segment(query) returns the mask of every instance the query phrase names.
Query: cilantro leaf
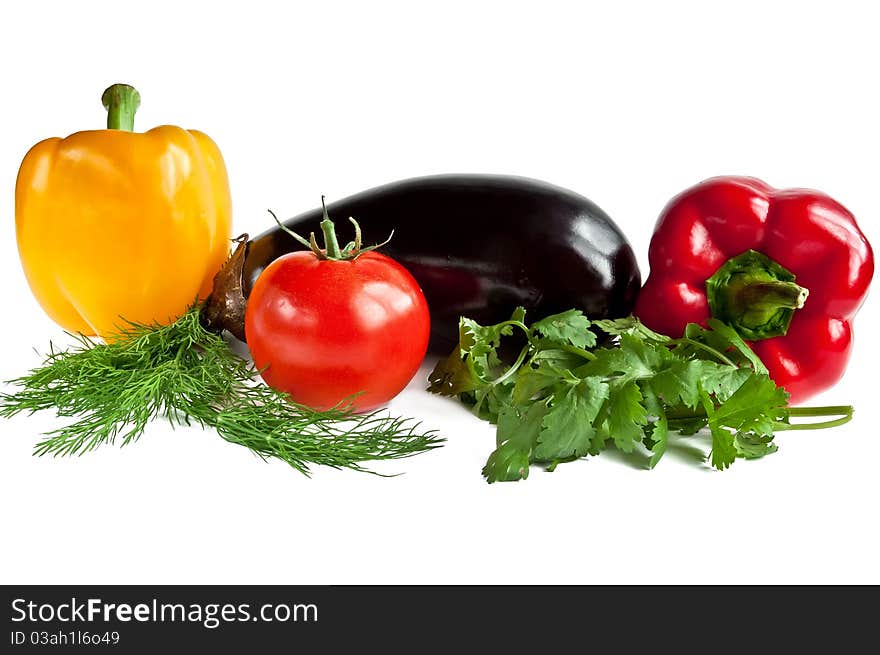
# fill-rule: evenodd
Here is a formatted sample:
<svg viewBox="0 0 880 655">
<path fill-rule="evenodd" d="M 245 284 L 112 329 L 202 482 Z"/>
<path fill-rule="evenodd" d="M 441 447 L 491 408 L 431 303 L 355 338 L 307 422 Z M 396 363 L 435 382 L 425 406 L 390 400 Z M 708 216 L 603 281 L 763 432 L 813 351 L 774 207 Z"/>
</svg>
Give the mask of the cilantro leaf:
<svg viewBox="0 0 880 655">
<path fill-rule="evenodd" d="M 504 407 L 512 403 L 513 382 L 509 381 L 502 385 L 495 384 L 482 386 L 474 392 L 473 397 L 474 398 L 472 411 L 479 417 L 492 423 L 497 423 L 500 413 Z"/>
<path fill-rule="evenodd" d="M 725 470 L 735 461 L 737 453 L 734 443 L 734 435 L 715 419 L 716 409 L 714 403 L 706 392 L 701 391 L 701 401 L 708 418 L 708 426 L 710 430 L 712 439 L 712 446 L 710 454 L 711 465 L 718 470 Z"/>
<path fill-rule="evenodd" d="M 592 324 L 612 336 L 619 336 L 625 334 L 630 334 L 638 337 L 644 340 L 659 343 L 665 343 L 670 341 L 670 337 L 661 334 L 649 329 L 636 317 L 630 316 L 625 318 L 593 320 Z"/>
<path fill-rule="evenodd" d="M 696 416 L 684 418 L 670 418 L 667 414 L 667 421 L 669 426 L 669 430 L 675 432 L 681 436 L 691 436 L 695 435 L 708 426 L 708 419 L 704 416 Z"/>
<path fill-rule="evenodd" d="M 512 327 L 508 325 L 494 326 L 486 328 L 467 318 L 462 318 L 460 324 L 460 353 L 469 357 L 474 371 L 476 375 L 486 380 L 490 378 L 492 369 L 501 363 L 497 353 L 500 342 L 501 336 L 512 333 Z"/>
<path fill-rule="evenodd" d="M 622 451 L 628 453 L 632 452 L 636 444 L 640 442 L 643 435 L 643 428 L 647 423 L 647 412 L 643 403 L 643 396 L 637 383 L 631 380 L 621 385 L 617 384 L 609 397 L 607 416 L 607 431 L 617 448 Z"/>
<path fill-rule="evenodd" d="M 633 334 L 625 334 L 620 337 L 618 345 L 612 348 L 601 348 L 593 351 L 594 359 L 578 370 L 585 376 L 601 376 L 606 377 L 613 376 L 625 381 L 653 377 L 656 368 L 670 355 L 666 348 L 659 348 L 641 340 Z"/>
<path fill-rule="evenodd" d="M 482 470 L 483 475 L 489 483 L 500 481 L 514 481 L 528 478 L 530 461 L 530 450 L 524 447 L 516 441 L 508 441 L 498 447 L 489 457 Z"/>
<path fill-rule="evenodd" d="M 518 408 L 509 405 L 502 408 L 499 413 L 496 434 L 497 448 L 490 456 L 483 469 L 483 473 L 488 482 L 521 480 L 528 477 L 531 457 L 544 416 L 547 412 L 546 403 L 531 404 L 523 414 Z"/>
<path fill-rule="evenodd" d="M 541 361 L 538 365 L 523 367 L 516 377 L 512 393 L 512 402 L 518 406 L 528 402 L 548 395 L 564 376 L 565 372 Z"/>
<path fill-rule="evenodd" d="M 749 365 L 758 373 L 766 373 L 767 369 L 755 353 L 733 329 L 714 318 L 709 318 L 708 323 L 710 330 L 693 323 L 687 325 L 685 331 L 685 338 L 705 345 L 733 362 L 738 366 Z M 693 354 L 700 358 L 705 359 L 708 353 L 695 350 Z"/>
<path fill-rule="evenodd" d="M 452 396 L 476 390 L 479 386 L 479 381 L 475 379 L 467 365 L 460 349 L 456 349 L 447 357 L 439 362 L 428 376 L 429 385 L 428 391 L 441 395 Z"/>
<path fill-rule="evenodd" d="M 543 419 L 542 428 L 538 436 L 538 444 L 535 450 L 535 458 L 540 461 L 549 461 L 583 456 L 589 453 L 596 430 L 593 424 L 609 394 L 608 385 L 593 378 L 587 378 L 576 385 L 570 387 L 557 397 Z"/>
<path fill-rule="evenodd" d="M 583 362 L 582 356 L 576 354 L 566 350 L 548 347 L 537 351 L 532 356 L 530 361 L 534 364 L 545 364 L 559 371 L 563 371 L 570 368 L 574 368 Z"/>
<path fill-rule="evenodd" d="M 735 434 L 734 445 L 737 451 L 737 455 L 745 459 L 757 459 L 769 454 L 776 452 L 779 448 L 773 442 L 773 436 L 751 433 L 740 433 Z"/>
<path fill-rule="evenodd" d="M 709 318 L 707 323 L 711 329 L 710 334 L 726 339 L 732 347 L 736 349 L 752 366 L 757 373 L 767 373 L 767 369 L 755 353 L 745 342 L 735 330 L 719 320 L 715 318 Z"/>
<path fill-rule="evenodd" d="M 583 314 L 580 310 L 573 309 L 561 313 L 549 316 L 534 323 L 531 328 L 544 337 L 553 341 L 565 343 L 581 349 L 593 348 L 596 344 L 596 336 L 590 329 L 591 322 Z"/>
<path fill-rule="evenodd" d="M 649 467 L 654 468 L 666 451 L 669 431 L 668 420 L 661 401 L 651 387 L 647 386 L 644 391 L 645 405 L 647 412 L 655 417 L 654 421 L 646 425 L 644 429 L 645 435 L 644 444 L 653 452 L 649 462 Z"/>
<path fill-rule="evenodd" d="M 712 411 L 709 422 L 728 427 L 738 431 L 753 431 L 763 434 L 772 434 L 774 425 L 781 417 L 782 411 L 787 405 L 787 394 L 766 375 L 751 375 L 727 400 Z"/>
<path fill-rule="evenodd" d="M 712 444 L 711 463 L 720 470 L 729 467 L 738 455 L 749 458 L 760 457 L 775 450 L 775 446 L 771 444 L 774 426 L 781 417 L 782 411 L 787 405 L 787 395 L 765 374 L 754 374 L 747 379 L 726 402 L 716 407 L 704 390 L 703 402 L 708 418 L 708 425 L 712 434 Z"/>
<path fill-rule="evenodd" d="M 515 310 L 511 319 L 493 326 L 482 326 L 470 319 L 462 317 L 459 324 L 459 350 L 462 356 L 469 357 L 471 366 L 475 375 L 487 382 L 491 378 L 494 370 L 502 366 L 501 360 L 497 353 L 502 337 L 513 335 L 514 326 L 523 322 L 526 311 L 521 307 Z"/>
<path fill-rule="evenodd" d="M 649 385 L 653 392 L 669 405 L 681 404 L 690 408 L 696 408 L 699 403 L 699 396 L 700 382 L 705 369 L 704 362 L 697 360 L 673 360 L 653 376 Z"/>
<path fill-rule="evenodd" d="M 724 403 L 738 390 L 747 379 L 754 375 L 754 371 L 747 367 L 738 368 L 703 359 L 700 363 L 701 370 L 700 387 L 715 398 L 717 402 Z"/>
<path fill-rule="evenodd" d="M 732 433 L 720 426 L 714 424 L 710 421 L 709 425 L 712 438 L 712 448 L 710 454 L 710 460 L 713 467 L 719 470 L 724 470 L 730 466 L 735 460 L 737 456 L 737 450 L 734 443 L 734 437 Z"/>
</svg>

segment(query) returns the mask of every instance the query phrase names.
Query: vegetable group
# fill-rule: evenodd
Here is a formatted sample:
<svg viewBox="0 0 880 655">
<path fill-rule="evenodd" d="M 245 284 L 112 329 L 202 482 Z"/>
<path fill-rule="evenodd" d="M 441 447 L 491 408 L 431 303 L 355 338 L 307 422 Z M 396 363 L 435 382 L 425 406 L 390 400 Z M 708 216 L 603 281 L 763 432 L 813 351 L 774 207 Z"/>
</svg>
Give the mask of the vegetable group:
<svg viewBox="0 0 880 655">
<path fill-rule="evenodd" d="M 24 270 L 35 295 L 52 318 L 78 335 L 80 346 L 63 352 L 52 349 L 43 365 L 11 383 L 17 388 L 0 396 L 0 417 L 51 409 L 69 421 L 36 445 L 36 454 L 68 455 L 139 439 L 150 420 L 206 426 L 263 458 L 277 458 L 307 474 L 312 463 L 361 470 L 367 461 L 402 458 L 437 447 L 442 440 L 413 421 L 373 411 L 401 392 L 418 369 L 427 349 L 452 353 L 439 362 L 429 378 L 431 392 L 457 397 L 497 426 L 496 448 L 482 470 L 489 482 L 527 478 L 531 464 L 557 465 L 614 447 L 656 465 L 675 436 L 711 439 L 707 457 L 715 469 L 727 469 L 737 458 L 757 458 L 776 451 L 775 433 L 838 426 L 852 419 L 852 406 L 791 407 L 835 383 L 842 375 L 851 347 L 851 321 L 864 300 L 873 273 L 873 252 L 852 215 L 834 200 L 813 190 L 778 191 L 753 178 L 714 178 L 676 196 L 659 218 L 650 248 L 651 273 L 643 289 L 630 243 L 602 209 L 577 194 L 533 179 L 466 175 L 414 178 L 366 191 L 330 206 L 340 216 L 356 216 L 377 231 L 394 233 L 383 254 L 362 245 L 360 226 L 352 217 L 355 239 L 341 247 L 326 209 L 303 213 L 249 241 L 244 234 L 227 260 L 231 199 L 218 147 L 204 134 L 165 125 L 142 134 L 131 133 L 139 96 L 129 85 L 112 85 L 104 94 L 109 129 L 41 141 L 24 157 L 16 186 L 16 232 Z M 221 332 L 247 340 L 254 365 L 231 352 Z"/>
<path fill-rule="evenodd" d="M 273 261 L 258 278 L 248 300 L 245 321 L 247 340 L 255 365 L 269 385 L 288 394 L 294 401 L 319 409 L 329 409 L 348 399 L 360 411 L 372 409 L 387 402 L 401 391 L 417 371 L 426 351 L 430 328 L 430 320 L 426 301 L 416 281 L 400 264 L 371 248 L 362 248 L 359 227 L 355 221 L 356 239 L 340 249 L 333 224 L 326 213 L 321 225 L 327 245 L 325 250 L 318 249 L 312 232 L 311 249 L 287 254 Z"/>
<path fill-rule="evenodd" d="M 776 190 L 753 178 L 723 177 L 710 179 L 680 194 L 667 205 L 656 225 L 649 252 L 650 274 L 636 304 L 635 314 L 651 329 L 675 337 L 682 336 L 688 323 L 706 324 L 711 315 L 734 328 L 759 356 L 775 382 L 787 390 L 796 404 L 835 384 L 844 373 L 851 349 L 852 331 L 851 321 L 864 301 L 873 273 L 873 252 L 851 213 L 829 196 L 810 190 Z"/>
<path fill-rule="evenodd" d="M 415 278 L 424 292 L 431 314 L 431 351 L 446 354 L 457 342 L 459 317 L 467 316 L 484 323 L 496 323 L 507 318 L 516 306 L 524 306 L 532 316 L 541 317 L 575 307 L 594 318 L 623 316 L 631 312 L 641 281 L 635 257 L 626 237 L 601 209 L 577 193 L 542 182 L 518 177 L 478 175 L 452 175 L 409 179 L 371 189 L 327 206 L 331 216 L 354 217 L 376 234 L 394 233 L 394 237 L 381 251 L 404 266 Z M 243 306 L 258 277 L 271 262 L 284 254 L 302 249 L 297 240 L 278 226 L 239 247 L 245 252 L 224 273 L 227 281 L 214 290 L 207 310 L 210 322 L 244 339 L 242 315 L 229 309 Z M 284 222 L 287 228 L 302 233 L 319 232 L 323 215 L 320 207 Z"/>
<path fill-rule="evenodd" d="M 231 224 L 231 202 L 225 167 L 218 147 L 204 133 L 164 125 L 140 134 L 131 131 L 140 96 L 131 86 L 113 85 L 104 92 L 108 129 L 79 132 L 62 139 L 52 137 L 37 144 L 25 156 L 18 175 L 15 194 L 16 231 L 21 262 L 32 291 L 48 315 L 68 331 L 107 337 L 130 321 L 167 323 L 181 315 L 196 297 L 205 297 L 211 289 L 212 279 L 228 255 Z"/>
<path fill-rule="evenodd" d="M 363 470 L 367 461 L 403 458 L 435 448 L 443 441 L 414 421 L 378 413 L 358 414 L 349 395 L 365 389 L 350 387 L 331 403 L 315 402 L 321 409 L 293 402 L 288 394 L 258 383 L 259 371 L 229 348 L 198 299 L 230 278 L 218 273 L 229 251 L 230 200 L 224 165 L 216 146 L 203 134 L 165 125 L 140 135 L 130 132 L 140 97 L 132 87 L 116 84 L 105 91 L 104 102 L 108 110 L 108 130 L 77 133 L 63 140 L 50 139 L 35 146 L 23 160 L 16 190 L 16 220 L 22 264 L 35 295 L 49 315 L 80 338 L 80 346 L 58 352 L 53 346 L 42 365 L 12 382 L 14 390 L 0 395 L 0 417 L 49 410 L 68 420 L 37 444 L 35 454 L 70 455 L 86 452 L 106 443 L 137 441 L 150 421 L 163 416 L 173 424 L 194 424 L 213 428 L 227 441 L 245 446 L 262 458 L 277 458 L 306 474 L 314 464 Z M 333 262 L 350 271 L 370 270 L 371 254 L 357 242 L 360 262 Z M 420 361 L 429 329 L 408 324 L 410 343 L 421 343 Z M 315 293 L 330 299 L 337 290 L 332 274 Z M 234 311 L 243 320 L 243 305 L 220 307 L 214 303 L 211 317 Z M 289 334 L 270 347 L 284 354 L 296 345 Z M 338 363 L 364 355 L 351 348 L 335 352 Z M 418 347 L 403 360 L 412 368 Z M 309 392 L 326 382 L 313 376 Z M 394 278 L 389 272 L 386 278 L 371 280 L 379 286 Z M 364 284 L 362 301 L 374 299 Z M 387 296 L 400 309 L 400 295 Z M 365 302 L 360 305 L 364 316 L 372 312 Z M 87 338 L 97 333 L 106 344 Z M 395 369 L 384 362 L 375 370 Z M 422 298 L 422 319 L 428 319 Z"/>
</svg>

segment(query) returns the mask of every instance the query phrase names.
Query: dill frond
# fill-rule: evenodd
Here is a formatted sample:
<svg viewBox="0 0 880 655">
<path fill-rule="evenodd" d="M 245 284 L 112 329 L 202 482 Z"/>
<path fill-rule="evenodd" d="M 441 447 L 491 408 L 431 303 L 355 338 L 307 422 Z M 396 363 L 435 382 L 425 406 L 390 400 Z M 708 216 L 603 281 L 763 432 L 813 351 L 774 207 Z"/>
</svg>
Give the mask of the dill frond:
<svg viewBox="0 0 880 655">
<path fill-rule="evenodd" d="M 149 422 L 163 416 L 173 424 L 194 424 L 214 428 L 223 439 L 246 447 L 263 459 L 278 458 L 306 475 L 314 464 L 363 471 L 367 461 L 405 458 L 440 446 L 443 440 L 432 431 L 422 431 L 417 421 L 388 416 L 383 411 L 356 415 L 347 404 L 322 412 L 291 402 L 287 396 L 254 380 L 257 373 L 249 363 L 233 353 L 222 337 L 207 330 L 200 323 L 198 306 L 194 306 L 175 322 L 166 326 L 126 323 L 115 338 L 104 344 L 77 334 L 78 345 L 58 352 L 52 345 L 42 365 L 10 383 L 18 388 L 17 392 L 0 395 L 0 417 L 53 409 L 58 416 L 73 420 L 47 434 L 35 447 L 35 455 L 79 455 L 105 444 L 128 444 L 140 438 Z"/>
</svg>

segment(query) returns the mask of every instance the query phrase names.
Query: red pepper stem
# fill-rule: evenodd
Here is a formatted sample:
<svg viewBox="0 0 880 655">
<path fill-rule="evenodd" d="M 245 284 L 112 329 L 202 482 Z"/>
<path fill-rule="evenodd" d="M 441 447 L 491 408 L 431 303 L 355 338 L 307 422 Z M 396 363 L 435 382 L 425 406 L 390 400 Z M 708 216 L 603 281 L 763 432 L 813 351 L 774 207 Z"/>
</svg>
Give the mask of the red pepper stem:
<svg viewBox="0 0 880 655">
<path fill-rule="evenodd" d="M 776 280 L 772 281 L 763 281 L 747 282 L 733 292 L 730 305 L 734 312 L 740 316 L 740 321 L 745 325 L 751 327 L 758 327 L 766 324 L 781 309 L 799 309 L 803 307 L 808 295 L 808 290 L 792 282 Z"/>
<path fill-rule="evenodd" d="M 774 310 L 778 308 L 789 308 L 798 309 L 803 307 L 808 295 L 808 290 L 793 282 L 773 281 L 748 283 L 739 290 L 736 302 L 741 306 L 756 310 Z"/>
<path fill-rule="evenodd" d="M 795 283 L 795 275 L 762 253 L 750 250 L 728 260 L 706 282 L 707 297 L 712 315 L 735 329 L 744 339 L 754 341 L 786 334 L 795 310 L 802 308 L 808 297 L 808 290 Z"/>
</svg>

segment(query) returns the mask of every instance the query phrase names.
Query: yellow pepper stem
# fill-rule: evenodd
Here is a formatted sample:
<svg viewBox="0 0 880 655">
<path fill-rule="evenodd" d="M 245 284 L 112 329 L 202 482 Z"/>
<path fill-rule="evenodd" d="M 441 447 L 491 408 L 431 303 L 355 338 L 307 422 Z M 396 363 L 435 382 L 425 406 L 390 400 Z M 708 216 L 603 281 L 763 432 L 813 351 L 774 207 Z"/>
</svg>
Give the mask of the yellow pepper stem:
<svg viewBox="0 0 880 655">
<path fill-rule="evenodd" d="M 126 84 L 117 83 L 112 85 L 105 90 L 102 96 L 102 102 L 107 112 L 107 128 L 128 131 L 133 131 L 135 114 L 140 104 L 140 93 L 133 87 Z"/>
</svg>

